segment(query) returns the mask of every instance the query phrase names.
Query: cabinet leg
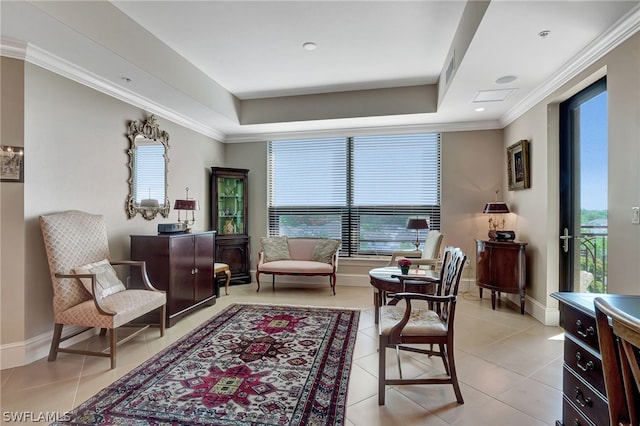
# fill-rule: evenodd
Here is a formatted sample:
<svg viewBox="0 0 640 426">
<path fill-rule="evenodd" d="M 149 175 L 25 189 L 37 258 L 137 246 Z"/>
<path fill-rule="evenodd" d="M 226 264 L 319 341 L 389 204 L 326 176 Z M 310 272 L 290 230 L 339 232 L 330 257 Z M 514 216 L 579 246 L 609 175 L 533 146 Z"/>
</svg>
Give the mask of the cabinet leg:
<svg viewBox="0 0 640 426">
<path fill-rule="evenodd" d="M 521 315 L 524 315 L 525 311 L 525 296 L 523 295 L 521 295 L 520 300 L 520 307 Z"/>
<path fill-rule="evenodd" d="M 482 299 L 483 297 L 483 290 L 480 286 L 479 288 L 479 298 Z"/>
<path fill-rule="evenodd" d="M 496 293 L 495 291 L 491 291 L 491 297 L 492 309 L 495 310 L 496 300 Z"/>
</svg>

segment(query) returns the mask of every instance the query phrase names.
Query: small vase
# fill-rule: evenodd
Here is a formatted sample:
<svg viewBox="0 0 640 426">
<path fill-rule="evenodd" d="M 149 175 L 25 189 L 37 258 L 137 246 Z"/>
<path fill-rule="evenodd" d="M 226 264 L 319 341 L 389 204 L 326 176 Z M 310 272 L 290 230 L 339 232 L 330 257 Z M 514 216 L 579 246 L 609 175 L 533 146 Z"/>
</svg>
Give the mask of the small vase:
<svg viewBox="0 0 640 426">
<path fill-rule="evenodd" d="M 402 275 L 407 275 L 409 272 L 410 266 L 408 265 L 406 266 L 400 266 L 401 271 Z"/>
</svg>

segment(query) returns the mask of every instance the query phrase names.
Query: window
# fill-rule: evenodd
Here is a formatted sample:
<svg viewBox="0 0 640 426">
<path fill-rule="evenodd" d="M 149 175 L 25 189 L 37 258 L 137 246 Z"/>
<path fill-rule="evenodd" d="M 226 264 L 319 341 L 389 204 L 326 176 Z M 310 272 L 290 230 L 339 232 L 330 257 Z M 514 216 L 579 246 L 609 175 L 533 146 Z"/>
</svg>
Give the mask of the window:
<svg viewBox="0 0 640 426">
<path fill-rule="evenodd" d="M 405 229 L 409 217 L 427 218 L 431 229 L 440 229 L 440 134 L 426 134 L 394 135 L 276 141 L 268 143 L 268 187 L 269 235 L 285 235 L 293 237 L 329 237 L 342 239 L 341 255 L 345 256 L 390 254 L 392 250 L 411 249 L 416 238 L 416 232 Z M 426 236 L 423 230 L 420 241 Z"/>
</svg>

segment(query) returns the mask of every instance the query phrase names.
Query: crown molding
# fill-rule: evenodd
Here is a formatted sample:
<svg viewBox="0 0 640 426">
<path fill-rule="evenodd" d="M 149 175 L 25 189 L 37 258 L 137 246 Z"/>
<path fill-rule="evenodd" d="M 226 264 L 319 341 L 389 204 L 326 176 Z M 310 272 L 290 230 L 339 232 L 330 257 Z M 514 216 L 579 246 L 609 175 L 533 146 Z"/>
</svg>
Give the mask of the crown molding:
<svg viewBox="0 0 640 426">
<path fill-rule="evenodd" d="M 583 71 L 616 47 L 628 39 L 640 30 L 640 4 L 615 23 L 611 30 L 601 36 L 566 63 L 560 71 L 547 80 L 511 109 L 500 119 L 501 126 L 505 127 L 524 114 L 578 74 Z"/>
<path fill-rule="evenodd" d="M 0 39 L 0 51 L 2 55 L 26 61 L 117 99 L 142 109 L 206 136 L 210 137 L 218 141 L 225 141 L 227 135 L 221 132 L 165 106 L 120 86 L 90 71 L 46 51 L 34 45 L 13 40 Z"/>
<path fill-rule="evenodd" d="M 26 53 L 26 43 L 20 41 L 7 38 L 0 38 L 0 56 L 7 57 L 15 59 L 24 60 Z"/>
<path fill-rule="evenodd" d="M 225 143 L 236 143 L 257 142 L 273 140 L 299 139 L 354 136 L 377 134 L 378 135 L 409 133 L 442 132 L 489 130 L 502 129 L 502 126 L 499 121 L 493 120 L 488 121 L 459 122 L 449 123 L 438 123 L 419 125 L 410 125 L 355 127 L 334 128 L 322 130 L 275 132 L 268 132 L 245 134 L 228 134 Z"/>
</svg>

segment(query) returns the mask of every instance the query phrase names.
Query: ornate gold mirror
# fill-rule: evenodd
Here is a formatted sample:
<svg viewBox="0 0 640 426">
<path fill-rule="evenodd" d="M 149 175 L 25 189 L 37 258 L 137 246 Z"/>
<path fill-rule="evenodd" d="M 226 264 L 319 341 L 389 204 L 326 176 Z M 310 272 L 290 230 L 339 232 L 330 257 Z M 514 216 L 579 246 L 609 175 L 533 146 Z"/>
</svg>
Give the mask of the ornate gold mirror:
<svg viewBox="0 0 640 426">
<path fill-rule="evenodd" d="M 129 180 L 129 194 L 127 198 L 125 207 L 129 220 L 139 213 L 147 220 L 153 220 L 159 212 L 165 218 L 169 216 L 170 205 L 167 193 L 167 186 L 169 135 L 166 131 L 160 129 L 153 114 L 146 120 L 141 122 L 131 121 L 128 127 L 128 136 L 130 143 L 130 147 L 128 151 L 130 175 Z"/>
</svg>

